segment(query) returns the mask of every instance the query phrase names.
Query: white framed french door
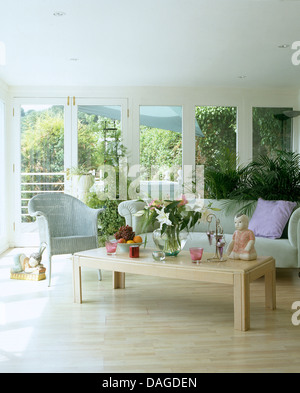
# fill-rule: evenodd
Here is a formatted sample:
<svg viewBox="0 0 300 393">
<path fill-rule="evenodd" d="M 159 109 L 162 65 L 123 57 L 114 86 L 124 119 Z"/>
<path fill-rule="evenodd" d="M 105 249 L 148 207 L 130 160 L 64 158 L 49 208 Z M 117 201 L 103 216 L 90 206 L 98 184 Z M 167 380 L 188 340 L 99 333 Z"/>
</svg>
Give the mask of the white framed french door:
<svg viewBox="0 0 300 393">
<path fill-rule="evenodd" d="M 38 246 L 39 240 L 37 225 L 28 212 L 28 203 L 31 197 L 42 192 L 64 192 L 66 184 L 66 169 L 71 166 L 71 148 L 72 144 L 71 125 L 71 108 L 66 98 L 18 98 L 13 101 L 13 111 L 14 149 L 15 153 L 14 162 L 14 221 L 13 225 L 15 246 Z"/>
<path fill-rule="evenodd" d="M 127 140 L 127 99 L 82 98 L 70 97 L 55 98 L 16 98 L 13 102 L 13 129 L 14 136 L 13 141 L 15 154 L 14 161 L 14 216 L 13 221 L 15 246 L 39 246 L 38 232 L 36 223 L 28 213 L 28 203 L 31 197 L 41 192 L 63 192 L 72 193 L 71 180 L 69 174 L 72 169 L 83 165 L 96 166 L 97 162 L 102 159 L 98 144 L 103 129 L 107 128 L 107 142 L 112 138 L 109 133 L 114 132 L 122 142 Z"/>
</svg>

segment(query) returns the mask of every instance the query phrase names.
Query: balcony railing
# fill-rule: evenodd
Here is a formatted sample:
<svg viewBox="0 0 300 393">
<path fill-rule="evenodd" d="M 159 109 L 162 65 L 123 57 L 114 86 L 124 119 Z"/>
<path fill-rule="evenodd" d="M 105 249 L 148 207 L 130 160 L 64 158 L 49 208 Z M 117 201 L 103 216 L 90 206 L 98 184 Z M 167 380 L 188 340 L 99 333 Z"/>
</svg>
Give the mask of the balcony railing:
<svg viewBox="0 0 300 393">
<path fill-rule="evenodd" d="M 61 193 L 65 192 L 66 188 L 65 179 L 66 173 L 62 172 L 51 172 L 47 173 L 41 172 L 21 172 L 21 223 L 30 223 L 36 220 L 28 214 L 28 204 L 30 199 L 34 196 L 40 193 L 54 192 Z M 182 186 L 180 182 L 175 182 L 164 180 L 156 180 L 150 181 L 140 180 L 140 191 L 142 196 L 154 199 L 169 199 L 174 200 L 180 198 L 182 190 Z M 91 190 L 100 194 L 104 192 L 104 183 L 99 178 L 95 177 L 95 182 Z"/>
<path fill-rule="evenodd" d="M 32 217 L 28 213 L 28 203 L 31 198 L 36 195 L 40 193 L 53 192 L 64 192 L 65 188 L 65 172 L 51 172 L 47 173 L 33 172 L 28 173 L 24 172 L 21 175 L 21 217 L 23 223 L 33 221 Z"/>
</svg>

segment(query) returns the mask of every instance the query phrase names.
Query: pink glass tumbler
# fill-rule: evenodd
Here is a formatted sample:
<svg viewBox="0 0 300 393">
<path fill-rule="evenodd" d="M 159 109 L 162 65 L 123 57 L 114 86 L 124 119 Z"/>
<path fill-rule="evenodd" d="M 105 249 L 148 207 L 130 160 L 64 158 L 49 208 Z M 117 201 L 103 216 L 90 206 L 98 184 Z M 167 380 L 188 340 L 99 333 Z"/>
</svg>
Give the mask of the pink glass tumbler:
<svg viewBox="0 0 300 393">
<path fill-rule="evenodd" d="M 192 247 L 194 248 L 189 248 L 190 253 L 192 261 L 192 262 L 196 263 L 200 263 L 200 262 L 202 258 L 203 252 L 203 248 L 197 247 Z"/>
<path fill-rule="evenodd" d="M 112 241 L 114 240 L 110 241 L 109 240 L 105 242 L 106 250 L 107 251 L 107 255 L 115 255 L 116 253 L 118 242 L 116 241 Z"/>
</svg>

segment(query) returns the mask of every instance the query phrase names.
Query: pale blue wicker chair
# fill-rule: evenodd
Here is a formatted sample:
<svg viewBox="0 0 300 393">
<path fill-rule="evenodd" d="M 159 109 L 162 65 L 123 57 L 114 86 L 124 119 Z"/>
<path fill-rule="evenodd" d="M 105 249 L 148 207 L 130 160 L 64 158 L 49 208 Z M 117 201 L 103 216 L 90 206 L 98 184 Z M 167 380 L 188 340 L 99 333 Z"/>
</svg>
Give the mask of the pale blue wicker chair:
<svg viewBox="0 0 300 393">
<path fill-rule="evenodd" d="M 70 195 L 61 193 L 42 193 L 35 196 L 29 201 L 28 208 L 29 214 L 37 219 L 38 226 L 39 230 L 40 242 L 45 244 L 48 252 L 48 286 L 51 286 L 51 259 L 53 255 L 69 254 L 90 249 L 94 249 L 98 247 L 98 215 L 105 209 L 92 209 L 76 198 Z M 101 280 L 101 271 L 99 271 L 99 280 Z"/>
</svg>

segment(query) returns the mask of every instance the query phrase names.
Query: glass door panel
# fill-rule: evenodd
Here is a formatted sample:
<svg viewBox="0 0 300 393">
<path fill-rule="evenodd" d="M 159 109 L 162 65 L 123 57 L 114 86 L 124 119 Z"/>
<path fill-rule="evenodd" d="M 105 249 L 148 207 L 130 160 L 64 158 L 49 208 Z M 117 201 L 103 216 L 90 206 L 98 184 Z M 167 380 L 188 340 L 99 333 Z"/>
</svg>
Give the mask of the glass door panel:
<svg viewBox="0 0 300 393">
<path fill-rule="evenodd" d="M 119 157 L 123 154 L 124 150 L 121 141 L 122 134 L 121 127 L 121 106 L 85 105 L 79 105 L 77 114 L 78 124 L 78 166 L 87 168 L 95 171 L 99 166 L 104 164 L 113 165 L 119 165 Z"/>
<path fill-rule="evenodd" d="M 292 108 L 283 108 L 261 107 L 253 107 L 252 113 L 253 129 L 253 159 L 257 159 L 260 155 L 264 155 L 270 157 L 279 150 L 288 151 L 292 151 L 292 141 L 293 137 L 292 128 Z"/>
<path fill-rule="evenodd" d="M 94 198 L 95 203 L 100 200 L 111 199 L 119 199 L 120 195 L 120 165 L 126 157 L 127 148 L 126 141 L 125 122 L 127 107 L 127 99 L 96 99 L 92 100 L 84 99 L 78 99 L 75 117 L 73 117 L 73 127 L 77 129 L 77 144 L 73 150 L 78 153 L 74 157 L 73 161 L 77 164 L 71 168 L 72 190 L 72 194 L 87 203 L 89 198 Z M 127 190 L 123 194 L 126 199 Z M 83 178 L 82 175 L 90 175 Z"/>
<path fill-rule="evenodd" d="M 35 219 L 30 216 L 28 212 L 28 202 L 34 196 L 40 193 L 55 192 L 60 193 L 65 191 L 65 109 L 64 105 L 43 104 L 20 104 L 20 157 L 18 174 L 20 180 L 18 190 L 18 209 L 16 221 L 17 239 L 17 243 L 22 246 L 24 242 L 30 241 L 30 245 L 37 244 L 38 240 L 37 232 L 37 225 Z"/>
<path fill-rule="evenodd" d="M 182 106 L 140 106 L 140 192 L 142 197 L 148 197 L 154 199 L 176 199 L 181 196 L 182 178 Z"/>
<path fill-rule="evenodd" d="M 237 159 L 237 107 L 221 106 L 197 106 L 195 110 L 196 128 L 195 133 L 196 147 L 195 145 L 196 159 L 196 168 L 200 171 L 201 175 L 196 179 L 196 183 L 198 179 L 204 179 L 204 184 L 195 184 L 200 191 L 202 195 L 207 198 L 226 199 L 235 180 L 234 173 L 238 164 Z"/>
</svg>

